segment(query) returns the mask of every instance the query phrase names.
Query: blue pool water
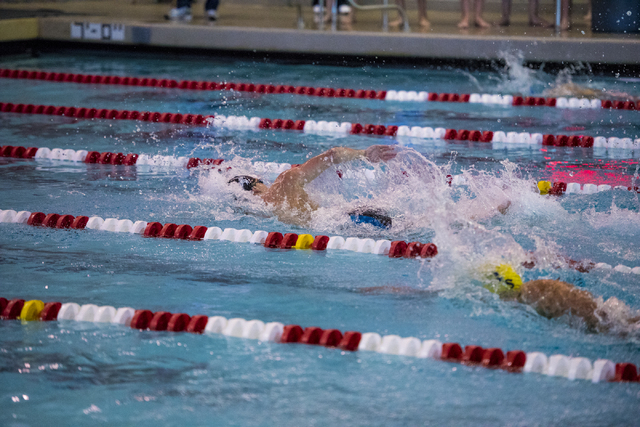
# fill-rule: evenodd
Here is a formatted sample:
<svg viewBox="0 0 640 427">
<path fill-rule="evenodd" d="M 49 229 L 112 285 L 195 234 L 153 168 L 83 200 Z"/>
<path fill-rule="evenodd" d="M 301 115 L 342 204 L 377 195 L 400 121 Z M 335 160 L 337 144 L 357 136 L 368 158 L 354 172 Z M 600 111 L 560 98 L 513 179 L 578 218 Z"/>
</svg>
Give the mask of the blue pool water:
<svg viewBox="0 0 640 427">
<path fill-rule="evenodd" d="M 2 183 L 0 208 L 259 230 L 428 241 L 438 244 L 439 257 L 423 262 L 342 251 L 277 251 L 247 244 L 149 239 L 123 233 L 59 230 L 0 223 L 1 296 L 226 316 L 445 341 L 617 361 L 640 362 L 640 329 L 617 322 L 623 311 L 640 309 L 639 275 L 599 270 L 579 274 L 556 256 L 640 267 L 640 205 L 637 194 L 620 190 L 558 198 L 542 197 L 534 192 L 534 182 L 569 164 L 599 176 L 612 171 L 632 182 L 640 152 L 573 148 L 492 148 L 491 144 L 406 140 L 399 149 L 398 164 L 378 170 L 382 178 L 370 186 L 326 173 L 310 190 L 324 205 L 308 227 L 291 226 L 269 216 L 265 208 L 230 191 L 217 172 L 0 159 Z M 117 326 L 78 322 L 24 323 L 0 321 L 0 406 L 4 425 L 83 424 L 310 425 L 638 425 L 639 384 L 594 383 L 533 375 L 520 375 L 428 360 L 365 352 L 349 353 L 313 346 L 275 344 L 226 337 L 139 331 Z M 493 130 L 640 137 L 640 114 L 636 111 L 569 110 L 439 103 L 407 103 L 222 92 L 202 92 L 0 79 L 0 101 L 205 114 L 218 114 Z M 477 72 L 446 68 L 336 67 L 214 59 L 132 57 L 121 59 L 80 52 L 73 54 L 47 54 L 40 58 L 4 57 L 0 67 L 90 73 L 358 88 L 423 90 L 441 92 L 540 92 L 557 80 L 540 70 L 531 72 L 514 63 L 509 71 Z M 0 113 L 1 144 L 224 158 L 236 169 L 247 168 L 246 160 L 299 163 L 335 145 L 364 148 L 372 144 L 397 144 L 393 139 L 360 136 L 334 137 L 275 131 L 256 132 L 122 121 L 86 120 Z M 520 261 L 527 250 L 548 261 L 522 273 L 524 279 L 560 278 L 599 296 L 614 320 L 609 333 L 591 333 L 573 319 L 547 320 L 521 304 L 502 301 L 481 287 L 481 270 L 490 263 Z M 388 232 L 347 223 L 344 209 L 362 203 L 384 206 L 399 217 Z M 640 80 L 576 74 L 574 83 L 640 96 Z M 426 186 L 415 176 L 398 184 L 399 170 L 466 174 L 471 185 L 452 189 L 435 180 Z M 415 293 L 362 292 L 372 286 L 406 287 Z M 506 215 L 495 214 L 495 206 L 507 199 L 513 203 Z M 352 169 L 372 166 L 353 163 Z"/>
</svg>

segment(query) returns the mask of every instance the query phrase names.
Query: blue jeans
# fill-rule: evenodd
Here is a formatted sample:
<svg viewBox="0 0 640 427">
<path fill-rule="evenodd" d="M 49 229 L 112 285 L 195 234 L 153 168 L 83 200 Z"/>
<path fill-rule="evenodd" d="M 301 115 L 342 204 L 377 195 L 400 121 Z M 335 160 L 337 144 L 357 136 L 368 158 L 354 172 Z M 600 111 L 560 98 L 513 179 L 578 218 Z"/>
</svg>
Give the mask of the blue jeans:
<svg viewBox="0 0 640 427">
<path fill-rule="evenodd" d="M 207 0 L 205 6 L 205 10 L 207 11 L 212 10 L 216 11 L 219 5 L 219 0 Z M 191 0 L 177 0 L 177 4 L 176 7 L 179 8 L 186 7 L 190 7 L 191 5 Z"/>
</svg>

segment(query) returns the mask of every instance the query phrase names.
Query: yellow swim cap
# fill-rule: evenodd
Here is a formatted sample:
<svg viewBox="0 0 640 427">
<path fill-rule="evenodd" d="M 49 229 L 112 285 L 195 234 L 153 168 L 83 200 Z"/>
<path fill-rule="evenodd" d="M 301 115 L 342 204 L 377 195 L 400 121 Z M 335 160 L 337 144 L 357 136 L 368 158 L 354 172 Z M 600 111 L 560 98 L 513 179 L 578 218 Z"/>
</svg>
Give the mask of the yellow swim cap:
<svg viewBox="0 0 640 427">
<path fill-rule="evenodd" d="M 552 187 L 550 182 L 548 181 L 539 181 L 537 185 L 540 192 L 540 194 L 545 195 L 543 194 L 548 194 Z"/>
<path fill-rule="evenodd" d="M 507 291 L 518 291 L 522 285 L 522 279 L 509 264 L 499 264 L 493 271 L 490 277 L 490 283 L 485 287 L 492 292 L 497 293 L 501 293 Z"/>
</svg>

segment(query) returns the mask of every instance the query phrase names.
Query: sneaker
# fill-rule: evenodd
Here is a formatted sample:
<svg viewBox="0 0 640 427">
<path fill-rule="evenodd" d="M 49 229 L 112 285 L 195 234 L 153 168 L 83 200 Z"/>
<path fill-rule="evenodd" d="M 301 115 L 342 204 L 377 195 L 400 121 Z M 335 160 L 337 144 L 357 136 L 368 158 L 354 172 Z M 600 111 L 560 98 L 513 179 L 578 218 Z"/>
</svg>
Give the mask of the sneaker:
<svg viewBox="0 0 640 427">
<path fill-rule="evenodd" d="M 344 4 L 339 6 L 339 14 L 344 15 L 350 14 L 351 12 L 351 6 Z"/>
<path fill-rule="evenodd" d="M 170 10 L 169 14 L 165 15 L 165 19 L 176 21 L 191 21 L 192 19 L 191 11 L 190 7 L 183 7 L 181 8 L 175 8 Z"/>
<path fill-rule="evenodd" d="M 215 10 L 207 10 L 206 13 L 207 19 L 210 21 L 216 21 L 217 19 L 217 11 Z"/>
</svg>

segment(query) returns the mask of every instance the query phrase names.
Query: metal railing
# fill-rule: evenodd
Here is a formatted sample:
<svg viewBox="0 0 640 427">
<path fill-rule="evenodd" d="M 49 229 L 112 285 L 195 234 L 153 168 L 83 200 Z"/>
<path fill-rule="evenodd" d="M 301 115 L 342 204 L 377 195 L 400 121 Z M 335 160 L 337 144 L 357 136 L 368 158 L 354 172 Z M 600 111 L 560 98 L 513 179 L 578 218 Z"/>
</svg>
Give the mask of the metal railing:
<svg viewBox="0 0 640 427">
<path fill-rule="evenodd" d="M 357 4 L 354 0 L 348 0 L 353 9 L 365 11 L 379 10 L 383 12 L 383 31 L 387 32 L 389 28 L 388 10 L 397 10 L 403 21 L 403 30 L 406 32 L 410 32 L 409 24 L 406 12 L 403 8 L 396 4 L 390 5 L 388 4 L 388 0 L 383 0 L 383 5 L 370 5 L 366 6 Z M 301 3 L 298 1 L 293 4 L 297 9 L 297 25 L 298 29 L 304 29 L 305 27 Z M 337 21 L 338 11 L 337 0 L 334 0 L 331 12 L 332 17 L 331 22 L 331 31 L 337 31 Z M 320 20 L 318 23 L 318 27 L 320 30 L 324 29 L 324 0 L 319 1 L 319 12 Z"/>
</svg>

